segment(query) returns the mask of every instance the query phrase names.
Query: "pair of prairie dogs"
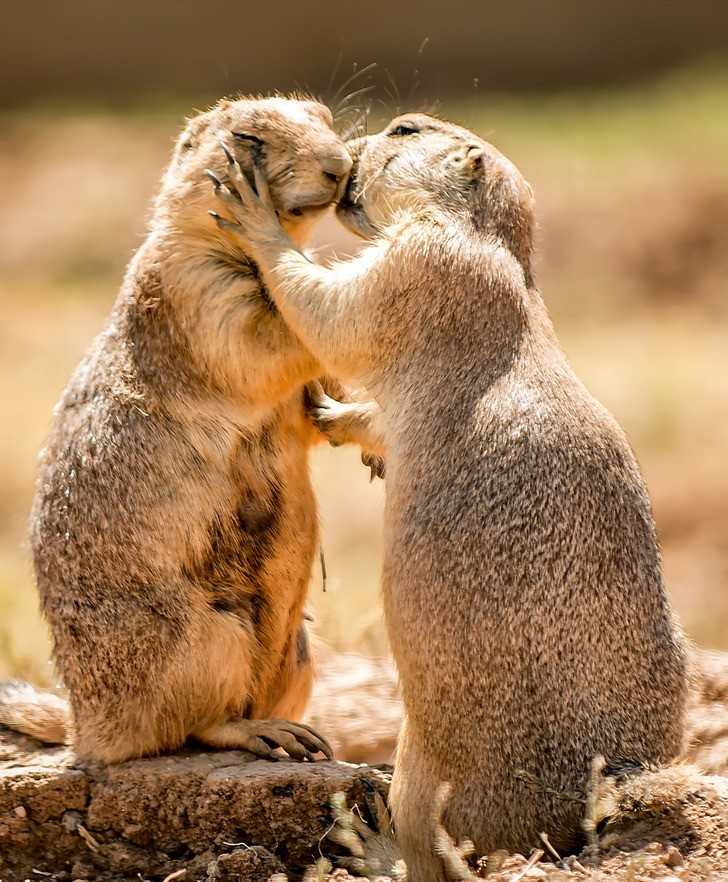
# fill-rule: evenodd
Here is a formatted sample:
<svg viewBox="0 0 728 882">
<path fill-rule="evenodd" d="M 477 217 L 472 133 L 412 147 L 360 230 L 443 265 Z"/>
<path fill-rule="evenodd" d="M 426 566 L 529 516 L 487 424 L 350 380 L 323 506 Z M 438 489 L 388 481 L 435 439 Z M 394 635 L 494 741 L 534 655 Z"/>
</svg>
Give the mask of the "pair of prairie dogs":
<svg viewBox="0 0 728 882">
<path fill-rule="evenodd" d="M 577 380 L 560 350 L 531 272 L 533 198 L 518 170 L 494 148 L 462 128 L 422 115 L 399 117 L 384 132 L 348 144 L 355 163 L 342 192 L 350 164 L 320 104 L 273 99 L 225 103 L 189 124 L 166 174 L 149 238 L 133 262 L 110 323 L 67 390 L 42 468 L 35 514 L 34 548 L 44 609 L 54 632 L 55 655 L 70 694 L 78 748 L 103 759 L 124 758 L 119 735 L 134 726 L 135 752 L 176 748 L 187 734 L 211 744 L 284 748 L 307 757 L 325 746 L 316 734 L 295 724 L 262 722 L 262 716 L 296 716 L 311 677 L 301 608 L 316 539 L 304 456 L 314 434 L 303 415 L 301 386 L 323 373 L 366 385 L 378 406 L 347 405 L 319 396 L 317 421 L 336 441 L 355 440 L 388 459 L 383 586 L 388 631 L 401 679 L 406 718 L 398 749 L 391 799 L 396 829 L 412 882 L 445 878 L 432 846 L 431 809 L 440 783 L 453 787 L 443 822 L 453 836 L 472 839 L 479 854 L 498 848 L 528 850 L 545 830 L 558 849 L 576 846 L 583 808 L 558 793 L 584 790 L 591 758 L 600 753 L 614 766 L 664 762 L 681 752 L 686 683 L 684 647 L 665 595 L 649 500 L 632 453 L 619 427 Z M 312 265 L 295 246 L 301 219 L 336 197 L 340 219 L 371 241 L 356 259 L 326 267 Z M 202 169 L 211 168 L 217 199 L 200 182 Z"/>
</svg>

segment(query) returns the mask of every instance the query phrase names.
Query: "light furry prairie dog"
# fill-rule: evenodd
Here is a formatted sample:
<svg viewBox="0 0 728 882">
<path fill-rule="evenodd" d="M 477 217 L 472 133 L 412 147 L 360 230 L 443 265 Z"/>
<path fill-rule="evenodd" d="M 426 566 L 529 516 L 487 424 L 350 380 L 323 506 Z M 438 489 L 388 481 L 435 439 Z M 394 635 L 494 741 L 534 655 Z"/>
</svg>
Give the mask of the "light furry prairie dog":
<svg viewBox="0 0 728 882">
<path fill-rule="evenodd" d="M 70 738 L 81 757 L 108 762 L 179 748 L 188 736 L 213 747 L 245 748 L 266 757 L 278 745 L 299 760 L 330 752 L 324 738 L 295 721 L 303 714 L 311 688 L 312 667 L 302 614 L 317 541 L 316 509 L 308 472 L 308 449 L 320 436 L 304 414 L 304 384 L 318 376 L 321 367 L 282 321 L 245 249 L 206 213 L 217 205 L 204 170 L 217 182 L 251 169 L 254 154 L 266 169 L 274 202 L 292 236 L 299 242 L 316 216 L 339 194 L 352 159 L 333 129 L 329 109 L 309 99 L 274 98 L 226 100 L 190 120 L 179 139 L 161 185 L 147 239 L 132 260 L 111 317 L 74 374 L 57 407 L 51 435 L 41 457 L 32 522 L 32 546 L 42 609 L 52 631 L 54 659 L 71 703 L 10 683 L 0 690 L 0 722 L 50 742 Z"/>
<path fill-rule="evenodd" d="M 441 880 L 444 868 L 433 851 L 432 800 L 443 781 L 453 787 L 443 824 L 455 838 L 472 838 L 478 855 L 500 848 L 529 852 L 543 830 L 560 851 L 577 847 L 584 807 L 572 794 L 583 794 L 592 757 L 601 753 L 611 766 L 667 762 L 681 750 L 686 684 L 683 641 L 666 598 L 649 499 L 632 452 L 619 426 L 576 378 L 558 344 L 531 271 L 533 200 L 531 189 L 511 162 L 490 145 L 463 128 L 424 115 L 409 114 L 350 147 L 358 155 L 338 216 L 372 241 L 357 258 L 328 267 L 311 265 L 282 230 L 268 204 L 263 173 L 258 173 L 260 199 L 242 179 L 242 211 L 229 193 L 221 196 L 236 222 L 225 223 L 253 253 L 273 298 L 290 327 L 335 375 L 364 383 L 384 410 L 387 465 L 383 589 L 388 632 L 401 679 L 406 719 L 398 747 L 391 797 L 395 826 L 412 882 Z"/>
</svg>

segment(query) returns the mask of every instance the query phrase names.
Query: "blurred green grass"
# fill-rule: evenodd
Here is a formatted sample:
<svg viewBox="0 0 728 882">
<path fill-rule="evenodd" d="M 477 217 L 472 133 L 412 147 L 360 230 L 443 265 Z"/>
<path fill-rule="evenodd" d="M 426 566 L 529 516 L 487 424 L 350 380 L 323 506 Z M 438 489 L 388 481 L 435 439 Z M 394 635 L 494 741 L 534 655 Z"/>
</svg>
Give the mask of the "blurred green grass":
<svg viewBox="0 0 728 882">
<path fill-rule="evenodd" d="M 672 597 L 691 638 L 704 644 L 728 650 L 728 362 L 727 249 L 728 211 L 728 69 L 703 67 L 627 88 L 516 97 L 478 94 L 438 109 L 489 138 L 517 163 L 535 188 L 540 222 L 538 276 L 565 350 L 585 382 L 623 424 L 637 452 L 652 492 Z M 207 102 L 181 99 L 178 105 L 142 105 L 129 112 L 112 114 L 81 108 L 0 115 L 0 189 L 4 227 L 0 245 L 0 415 L 0 677 L 12 675 L 50 682 L 47 635 L 39 617 L 24 536 L 32 493 L 35 458 L 49 424 L 51 410 L 73 367 L 105 319 L 130 254 L 143 237 L 148 205 L 184 115 Z M 384 486 L 370 483 L 356 451 L 321 449 L 314 452 L 313 465 L 329 579 L 325 594 L 317 571 L 311 589 L 319 632 L 338 648 L 374 653 L 387 651 L 378 592 Z"/>
</svg>

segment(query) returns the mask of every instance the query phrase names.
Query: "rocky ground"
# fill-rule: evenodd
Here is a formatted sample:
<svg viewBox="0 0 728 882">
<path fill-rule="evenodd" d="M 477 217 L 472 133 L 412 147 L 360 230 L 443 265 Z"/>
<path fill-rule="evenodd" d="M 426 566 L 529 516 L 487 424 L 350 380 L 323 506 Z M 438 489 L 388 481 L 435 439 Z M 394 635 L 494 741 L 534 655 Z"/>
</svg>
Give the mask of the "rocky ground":
<svg viewBox="0 0 728 882">
<path fill-rule="evenodd" d="M 143 880 L 234 880 L 262 882 L 277 874 L 306 879 L 398 878 L 397 855 L 383 806 L 389 780 L 388 767 L 344 762 L 305 763 L 260 761 L 243 752 L 188 752 L 168 757 L 135 761 L 108 768 L 80 765 L 66 748 L 52 748 L 0 729 L 0 882 L 34 879 L 128 882 Z M 468 879 L 474 872 L 495 882 L 526 880 L 686 880 L 728 880 L 728 655 L 700 654 L 697 660 L 690 720 L 690 744 L 683 763 L 618 782 L 602 779 L 594 791 L 590 818 L 600 822 L 592 843 L 581 855 L 561 860 L 550 851 L 548 841 L 537 843 L 531 856 L 496 854 L 466 864 L 444 830 L 439 830 L 453 878 Z M 314 699 L 311 717 L 316 720 L 327 706 L 341 722 L 337 744 L 340 755 L 377 760 L 390 754 L 399 718 L 395 681 L 389 665 L 349 656 L 328 659 Z M 336 682 L 348 684 L 334 696 Z"/>
<path fill-rule="evenodd" d="M 243 878 L 264 879 L 283 868 L 298 874 L 320 855 L 332 820 L 330 806 L 334 794 L 342 792 L 349 803 L 364 804 L 375 790 L 385 794 L 389 776 L 376 768 L 336 762 L 306 763 L 261 761 L 243 752 L 193 753 L 129 762 L 113 767 L 79 767 L 67 748 L 44 749 L 31 739 L 4 732 L 0 736 L 0 879 L 7 882 L 32 878 L 115 880 L 161 879 L 184 869 L 187 879 L 237 879 L 246 867 Z"/>
</svg>

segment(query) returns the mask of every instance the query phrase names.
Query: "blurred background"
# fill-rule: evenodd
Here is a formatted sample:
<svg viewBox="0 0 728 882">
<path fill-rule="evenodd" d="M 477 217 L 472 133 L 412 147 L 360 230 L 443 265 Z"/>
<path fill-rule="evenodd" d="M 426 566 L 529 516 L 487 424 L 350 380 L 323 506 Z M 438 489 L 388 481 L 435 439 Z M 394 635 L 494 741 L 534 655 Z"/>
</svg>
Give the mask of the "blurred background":
<svg viewBox="0 0 728 882">
<path fill-rule="evenodd" d="M 400 110 L 433 108 L 493 141 L 520 167 L 536 191 L 540 226 L 538 279 L 565 349 L 580 376 L 625 427 L 651 488 L 671 596 L 690 638 L 705 646 L 728 650 L 728 5 L 705 0 L 677 4 L 660 0 L 587 0 L 483 2 L 346 4 L 286 2 L 250 5 L 182 0 L 69 0 L 63 3 L 5 4 L 0 39 L 0 299 L 0 673 L 51 683 L 46 631 L 39 618 L 25 537 L 35 464 L 56 401 L 72 369 L 105 320 L 130 255 L 143 238 L 149 203 L 184 117 L 224 94 L 303 88 L 340 107 L 343 126 L 351 108 L 371 105 L 370 131 Z M 337 647 L 375 654 L 387 652 L 378 594 L 383 484 L 370 484 L 354 450 L 319 449 L 313 456 L 329 579 L 326 593 L 316 572 L 311 586 L 320 632 Z"/>
</svg>

